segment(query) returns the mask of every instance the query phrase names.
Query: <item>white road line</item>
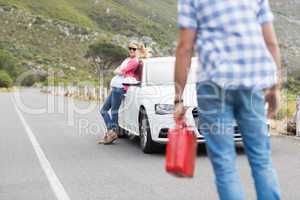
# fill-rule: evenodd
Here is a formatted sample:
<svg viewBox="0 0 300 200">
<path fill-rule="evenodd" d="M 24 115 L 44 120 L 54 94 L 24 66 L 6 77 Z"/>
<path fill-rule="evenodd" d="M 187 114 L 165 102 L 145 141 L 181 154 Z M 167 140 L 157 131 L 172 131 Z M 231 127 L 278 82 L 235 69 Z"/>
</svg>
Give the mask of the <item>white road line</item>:
<svg viewBox="0 0 300 200">
<path fill-rule="evenodd" d="M 17 107 L 15 103 L 14 102 L 14 106 L 23 125 L 29 138 L 35 152 L 38 158 L 40 165 L 44 172 L 53 191 L 58 200 L 70 200 L 70 198 L 66 192 L 63 186 L 55 173 L 50 163 L 47 159 L 41 147 L 31 129 L 24 118 L 20 111 Z"/>
</svg>

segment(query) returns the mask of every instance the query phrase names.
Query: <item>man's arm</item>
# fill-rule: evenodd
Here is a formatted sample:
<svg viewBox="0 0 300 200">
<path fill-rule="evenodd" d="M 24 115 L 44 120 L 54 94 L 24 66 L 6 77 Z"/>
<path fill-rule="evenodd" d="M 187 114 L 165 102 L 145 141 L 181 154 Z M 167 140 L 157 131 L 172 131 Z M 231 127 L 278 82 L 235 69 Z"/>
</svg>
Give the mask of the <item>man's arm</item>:
<svg viewBox="0 0 300 200">
<path fill-rule="evenodd" d="M 176 52 L 175 73 L 175 101 L 181 101 L 182 97 L 183 91 L 185 87 L 191 63 L 191 59 L 193 55 L 194 45 L 196 38 L 196 34 L 197 34 L 196 30 L 192 29 L 180 29 L 179 35 L 179 39 L 177 48 Z M 177 103 L 176 105 L 175 112 L 174 116 L 178 118 L 184 115 L 184 108 L 182 103 Z"/>
<path fill-rule="evenodd" d="M 274 23 L 270 22 L 262 25 L 263 36 L 268 49 L 272 55 L 275 62 L 277 66 L 278 82 L 277 86 L 280 88 L 282 82 L 282 78 L 281 76 L 282 72 L 281 65 L 281 56 L 277 38 L 274 28 L 273 24 Z"/>
<path fill-rule="evenodd" d="M 275 62 L 277 66 L 277 75 L 278 81 L 276 85 L 267 91 L 265 95 L 265 99 L 268 104 L 268 118 L 275 118 L 277 114 L 279 109 L 280 99 L 280 94 L 279 89 L 281 88 L 282 80 L 281 73 L 282 75 L 281 62 L 281 57 L 278 43 L 276 35 L 273 24 L 272 22 L 269 22 L 262 25 L 262 29 L 265 42 L 268 48 L 268 49 L 272 55 Z"/>
<path fill-rule="evenodd" d="M 191 59 L 193 54 L 194 44 L 196 37 L 196 30 L 188 29 L 181 29 L 180 32 L 178 44 L 176 51 L 175 73 L 175 91 L 176 93 L 175 100 L 181 100 L 183 91 L 186 84 L 187 79 L 189 70 L 191 63 Z"/>
</svg>

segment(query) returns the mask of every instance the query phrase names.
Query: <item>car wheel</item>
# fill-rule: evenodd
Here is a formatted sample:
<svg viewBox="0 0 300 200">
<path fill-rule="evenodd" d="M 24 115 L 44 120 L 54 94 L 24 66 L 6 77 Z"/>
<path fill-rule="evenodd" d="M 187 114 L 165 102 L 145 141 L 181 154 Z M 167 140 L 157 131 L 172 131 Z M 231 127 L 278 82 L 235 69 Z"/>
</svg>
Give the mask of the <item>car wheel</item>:
<svg viewBox="0 0 300 200">
<path fill-rule="evenodd" d="M 149 154 L 154 152 L 155 150 L 156 145 L 154 141 L 152 140 L 150 127 L 148 118 L 146 113 L 145 110 L 142 110 L 139 122 L 140 139 L 140 143 L 141 149 L 142 149 L 144 153 L 149 153 Z"/>
<path fill-rule="evenodd" d="M 127 131 L 121 127 L 119 125 L 118 130 L 118 137 L 121 138 L 127 138 L 128 136 L 128 131 Z"/>
</svg>

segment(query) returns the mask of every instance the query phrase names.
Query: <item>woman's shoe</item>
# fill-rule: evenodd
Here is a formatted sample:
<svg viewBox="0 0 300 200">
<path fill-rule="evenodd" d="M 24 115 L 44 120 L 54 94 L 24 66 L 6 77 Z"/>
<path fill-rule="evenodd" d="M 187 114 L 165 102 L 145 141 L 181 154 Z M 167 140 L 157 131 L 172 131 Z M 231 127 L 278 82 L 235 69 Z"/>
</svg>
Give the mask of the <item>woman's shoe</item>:
<svg viewBox="0 0 300 200">
<path fill-rule="evenodd" d="M 109 133 L 108 134 L 106 141 L 104 143 L 105 145 L 112 144 L 118 137 L 117 133 L 116 133 L 113 131 L 112 131 Z"/>
<path fill-rule="evenodd" d="M 104 137 L 102 139 L 98 140 L 97 139 L 97 144 L 103 144 L 107 141 L 108 137 L 108 133 L 105 133 Z"/>
</svg>

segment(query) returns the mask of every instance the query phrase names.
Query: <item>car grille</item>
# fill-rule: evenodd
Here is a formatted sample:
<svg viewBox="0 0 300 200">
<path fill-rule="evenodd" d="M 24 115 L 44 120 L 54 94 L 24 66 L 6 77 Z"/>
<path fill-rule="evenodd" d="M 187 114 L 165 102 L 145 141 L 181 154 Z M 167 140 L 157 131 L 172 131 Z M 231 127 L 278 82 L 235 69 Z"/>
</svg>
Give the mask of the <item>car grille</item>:
<svg viewBox="0 0 300 200">
<path fill-rule="evenodd" d="M 170 129 L 166 128 L 162 128 L 159 133 L 159 138 L 168 138 L 168 130 Z M 201 137 L 198 136 L 197 139 L 200 140 L 198 139 L 203 139 L 203 136 Z"/>
<path fill-rule="evenodd" d="M 198 110 L 199 109 L 195 108 L 192 110 L 192 114 L 195 121 L 196 126 L 198 127 L 199 119 L 199 115 Z M 241 137 L 240 128 L 237 126 L 235 126 L 234 129 L 234 139 L 239 140 L 243 137 Z M 170 129 L 166 128 L 162 128 L 159 133 L 159 138 L 168 138 L 168 130 Z M 199 140 L 203 140 L 203 137 L 199 129 L 198 130 L 198 131 L 201 136 L 199 137 L 198 135 L 197 139 Z"/>
<path fill-rule="evenodd" d="M 198 128 L 199 126 L 199 115 L 198 110 L 199 109 L 195 108 L 192 110 L 192 114 L 195 121 L 195 124 Z M 234 138 L 237 139 L 241 138 L 241 135 L 239 126 L 235 126 L 234 129 Z M 200 130 L 199 128 L 198 131 L 200 134 L 201 136 L 202 134 Z"/>
</svg>

